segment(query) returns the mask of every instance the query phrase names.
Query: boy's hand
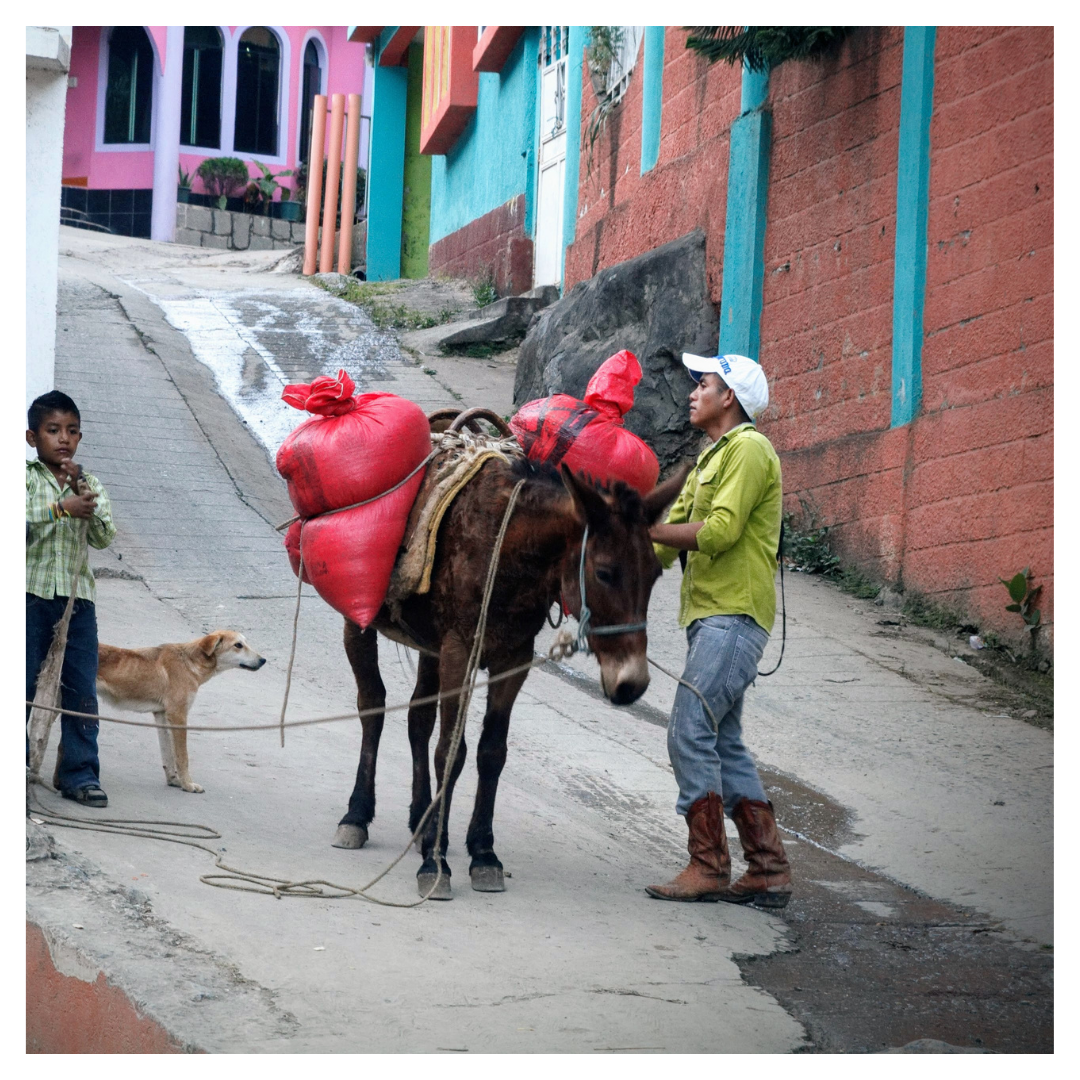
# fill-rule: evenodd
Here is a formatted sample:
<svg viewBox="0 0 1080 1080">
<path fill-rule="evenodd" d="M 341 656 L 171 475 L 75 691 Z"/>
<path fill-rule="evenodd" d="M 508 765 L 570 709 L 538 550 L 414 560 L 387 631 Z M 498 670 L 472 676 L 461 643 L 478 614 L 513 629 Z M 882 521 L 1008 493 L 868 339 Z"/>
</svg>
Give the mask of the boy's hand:
<svg viewBox="0 0 1080 1080">
<path fill-rule="evenodd" d="M 87 519 L 91 517 L 96 506 L 97 498 L 92 492 L 88 491 L 85 495 L 76 495 L 70 496 L 59 503 L 60 507 L 70 515 L 76 518 Z"/>
<path fill-rule="evenodd" d="M 69 458 L 61 461 L 59 467 L 67 483 L 74 492 L 78 490 L 76 485 L 78 479 L 82 474 L 82 467 Z"/>
</svg>

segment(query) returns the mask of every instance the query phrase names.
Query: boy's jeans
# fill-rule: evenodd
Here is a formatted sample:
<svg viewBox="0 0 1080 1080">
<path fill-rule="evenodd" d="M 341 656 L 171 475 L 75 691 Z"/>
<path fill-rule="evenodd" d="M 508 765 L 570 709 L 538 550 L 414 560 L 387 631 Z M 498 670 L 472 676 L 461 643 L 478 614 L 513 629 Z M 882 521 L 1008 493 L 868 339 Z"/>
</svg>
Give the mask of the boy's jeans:
<svg viewBox="0 0 1080 1080">
<path fill-rule="evenodd" d="M 95 604 L 77 597 L 73 607 L 61 677 L 61 707 L 80 712 L 97 713 L 96 681 L 98 662 L 98 646 Z M 97 742 L 99 725 L 97 721 L 88 721 L 61 715 L 62 762 L 59 779 L 61 791 L 72 792 L 91 786 L 99 786 L 99 764 Z M 68 598 L 57 596 L 50 600 L 26 593 L 26 700 L 33 701 L 38 674 L 49 650 L 55 626 L 62 616 Z"/>
<path fill-rule="evenodd" d="M 676 813 L 686 816 L 691 806 L 710 791 L 719 793 L 729 813 L 741 798 L 768 801 L 750 754 L 742 742 L 741 719 L 744 692 L 757 676 L 757 667 L 769 635 L 749 615 L 716 615 L 693 621 L 687 630 L 689 648 L 683 679 L 701 691 L 720 724 L 716 733 L 699 697 L 679 684 L 668 729 L 668 752 L 680 790 Z"/>
</svg>

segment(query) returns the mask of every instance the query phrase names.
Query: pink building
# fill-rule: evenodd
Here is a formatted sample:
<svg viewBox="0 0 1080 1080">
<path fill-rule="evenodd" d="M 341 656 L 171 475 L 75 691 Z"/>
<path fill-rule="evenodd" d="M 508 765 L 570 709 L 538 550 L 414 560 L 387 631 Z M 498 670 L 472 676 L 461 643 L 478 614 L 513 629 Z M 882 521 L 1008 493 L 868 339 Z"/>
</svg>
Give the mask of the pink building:
<svg viewBox="0 0 1080 1080">
<path fill-rule="evenodd" d="M 277 173 L 296 168 L 309 154 L 311 102 L 316 94 L 361 94 L 364 112 L 371 95 L 365 45 L 347 41 L 347 27 L 277 27 L 255 26 L 205 27 L 74 27 L 63 151 L 63 213 L 121 234 L 173 240 L 179 170 L 191 174 L 195 197 L 205 190 L 193 173 L 206 157 L 236 157 L 247 163 L 251 177 L 260 177 L 259 161 Z M 366 161 L 367 123 L 362 124 L 361 162 Z"/>
</svg>

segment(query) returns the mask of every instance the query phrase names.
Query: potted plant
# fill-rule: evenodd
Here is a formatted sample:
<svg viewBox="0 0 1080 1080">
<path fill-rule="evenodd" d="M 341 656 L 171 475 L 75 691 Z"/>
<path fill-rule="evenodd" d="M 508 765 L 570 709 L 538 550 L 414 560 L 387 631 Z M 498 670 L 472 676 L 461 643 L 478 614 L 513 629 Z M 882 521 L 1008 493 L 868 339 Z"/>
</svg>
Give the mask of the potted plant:
<svg viewBox="0 0 1080 1080">
<path fill-rule="evenodd" d="M 209 194 L 216 198 L 218 209 L 225 209 L 228 197 L 247 185 L 249 178 L 248 169 L 244 162 L 234 157 L 219 157 L 204 159 L 196 169 L 196 174 L 203 182 Z"/>
<path fill-rule="evenodd" d="M 191 192 L 191 177 L 190 173 L 185 172 L 182 167 L 178 166 L 178 171 L 179 175 L 178 179 L 177 200 L 178 203 L 189 203 Z"/>
<path fill-rule="evenodd" d="M 262 171 L 262 177 L 255 180 L 255 185 L 259 190 L 261 204 L 266 214 L 270 216 L 275 192 L 282 190 L 282 199 L 287 199 L 291 192 L 278 183 L 279 178 L 293 176 L 293 170 L 289 169 L 274 174 L 267 166 L 256 160 L 254 164 Z M 296 221 L 299 217 L 290 219 Z"/>
</svg>

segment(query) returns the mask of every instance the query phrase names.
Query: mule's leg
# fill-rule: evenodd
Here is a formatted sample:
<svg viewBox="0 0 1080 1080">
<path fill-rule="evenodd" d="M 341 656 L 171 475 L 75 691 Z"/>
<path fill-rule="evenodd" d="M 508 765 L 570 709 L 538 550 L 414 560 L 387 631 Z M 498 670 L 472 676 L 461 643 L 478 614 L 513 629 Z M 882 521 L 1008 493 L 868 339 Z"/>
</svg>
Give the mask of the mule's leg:
<svg viewBox="0 0 1080 1080">
<path fill-rule="evenodd" d="M 528 674 L 527 669 L 489 686 L 487 706 L 477 752 L 478 783 L 473 813 L 467 833 L 466 846 L 471 857 L 470 876 L 473 889 L 477 891 L 499 892 L 505 890 L 503 868 L 493 849 L 493 815 L 498 783 L 506 759 L 508 725 L 513 704 Z M 532 653 L 531 647 L 515 658 L 490 664 L 489 672 L 492 676 L 531 661 Z"/>
<path fill-rule="evenodd" d="M 362 718 L 363 738 L 355 785 L 349 800 L 348 809 L 337 827 L 332 846 L 357 850 L 367 842 L 369 825 L 375 813 L 375 772 L 378 749 L 385 714 L 378 712 Z M 346 619 L 344 633 L 345 650 L 357 684 L 357 706 L 359 713 L 369 709 L 382 709 L 385 705 L 385 688 L 379 673 L 377 635 L 374 628 L 363 629 Z"/>
<path fill-rule="evenodd" d="M 450 870 L 445 858 L 448 842 L 448 826 L 454 785 L 463 767 L 466 755 L 466 745 L 463 737 L 453 761 L 448 761 L 452 736 L 458 716 L 458 697 L 443 699 L 440 710 L 440 732 L 435 754 L 436 784 L 441 788 L 445 782 L 447 788 L 442 836 L 437 836 L 439 813 L 438 809 L 433 810 L 423 835 L 421 847 L 423 862 L 417 876 L 418 888 L 421 895 L 426 894 L 434 884 L 439 867 L 435 860 L 437 847 L 443 875 L 438 891 L 431 895 L 433 899 L 451 899 Z M 453 690 L 462 685 L 468 661 L 468 648 L 455 635 L 447 635 L 442 642 L 439 659 L 439 682 L 442 690 Z"/>
<path fill-rule="evenodd" d="M 408 714 L 408 733 L 412 754 L 413 770 L 412 797 L 409 819 L 409 830 L 414 832 L 431 800 L 429 757 L 430 738 L 433 732 L 438 709 L 436 701 L 421 706 L 411 705 Z M 421 652 L 418 663 L 417 679 L 412 700 L 433 696 L 439 691 L 439 657 Z"/>
</svg>

